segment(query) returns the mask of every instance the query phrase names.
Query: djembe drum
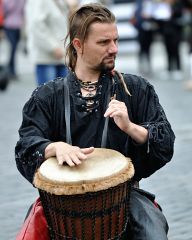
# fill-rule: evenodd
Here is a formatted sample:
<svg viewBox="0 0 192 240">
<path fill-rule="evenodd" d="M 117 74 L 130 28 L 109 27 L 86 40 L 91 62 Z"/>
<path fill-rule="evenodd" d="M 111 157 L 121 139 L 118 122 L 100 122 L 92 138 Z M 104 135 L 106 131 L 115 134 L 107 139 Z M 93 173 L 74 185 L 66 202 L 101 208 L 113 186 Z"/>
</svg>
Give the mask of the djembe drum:
<svg viewBox="0 0 192 240">
<path fill-rule="evenodd" d="M 35 175 L 34 181 L 34 185 L 38 188 L 47 221 L 51 239 L 61 239 L 94 240 L 121 239 L 125 233 L 129 219 L 129 200 L 130 196 L 131 180 L 134 174 L 134 169 L 130 159 L 125 157 L 120 153 L 116 151 L 108 149 L 96 148 L 93 153 L 89 154 L 87 159 L 83 161 L 81 165 L 70 167 L 67 165 L 58 165 L 56 158 L 50 158 L 45 161 L 38 170 Z"/>
</svg>

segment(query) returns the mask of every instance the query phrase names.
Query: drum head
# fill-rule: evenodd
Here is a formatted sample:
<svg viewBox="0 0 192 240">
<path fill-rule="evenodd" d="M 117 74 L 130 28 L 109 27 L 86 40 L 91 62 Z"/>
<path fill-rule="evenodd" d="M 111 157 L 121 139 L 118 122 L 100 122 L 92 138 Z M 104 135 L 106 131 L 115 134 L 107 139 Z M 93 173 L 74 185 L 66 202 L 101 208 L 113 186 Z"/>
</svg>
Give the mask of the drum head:
<svg viewBox="0 0 192 240">
<path fill-rule="evenodd" d="M 41 166 L 38 171 L 35 175 L 34 183 L 36 187 L 49 192 L 57 195 L 66 194 L 66 195 L 77 194 L 102 190 L 115 186 L 132 178 L 134 171 L 133 166 L 130 159 L 118 152 L 110 149 L 95 148 L 94 153 L 89 154 L 87 159 L 82 162 L 82 164 L 71 167 L 66 164 L 62 165 L 58 165 L 57 158 L 50 158 L 45 161 Z"/>
</svg>

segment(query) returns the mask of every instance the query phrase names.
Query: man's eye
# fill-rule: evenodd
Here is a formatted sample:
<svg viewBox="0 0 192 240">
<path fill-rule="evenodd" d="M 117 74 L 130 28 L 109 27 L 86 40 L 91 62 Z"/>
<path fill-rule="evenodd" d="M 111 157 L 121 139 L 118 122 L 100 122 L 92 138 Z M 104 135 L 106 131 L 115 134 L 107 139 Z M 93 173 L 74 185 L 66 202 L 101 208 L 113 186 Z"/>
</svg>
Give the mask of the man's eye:
<svg viewBox="0 0 192 240">
<path fill-rule="evenodd" d="M 108 43 L 108 40 L 103 40 L 105 41 L 101 41 L 100 44 L 105 45 Z"/>
</svg>

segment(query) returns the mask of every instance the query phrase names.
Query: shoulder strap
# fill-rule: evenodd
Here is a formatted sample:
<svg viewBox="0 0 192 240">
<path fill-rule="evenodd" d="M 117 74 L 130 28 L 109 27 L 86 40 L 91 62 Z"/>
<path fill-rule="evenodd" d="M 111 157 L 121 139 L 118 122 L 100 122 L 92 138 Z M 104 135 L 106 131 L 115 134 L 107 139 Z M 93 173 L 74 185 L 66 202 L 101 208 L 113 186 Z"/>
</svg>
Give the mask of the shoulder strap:
<svg viewBox="0 0 192 240">
<path fill-rule="evenodd" d="M 65 111 L 65 115 L 66 131 L 66 141 L 68 144 L 72 144 L 71 133 L 70 116 L 71 116 L 70 105 L 70 99 L 68 83 L 68 79 L 66 76 L 64 79 L 64 101 Z"/>
<path fill-rule="evenodd" d="M 108 116 L 105 120 L 104 128 L 103 131 L 101 144 L 101 148 L 106 148 L 107 137 L 108 127 L 109 118 Z"/>
<path fill-rule="evenodd" d="M 106 117 L 105 120 L 103 132 L 102 137 L 101 144 L 101 148 L 106 148 L 107 139 L 108 125 L 109 121 L 109 117 Z M 107 97 L 106 110 L 110 101 L 111 95 L 111 81 L 108 85 L 108 95 Z"/>
</svg>

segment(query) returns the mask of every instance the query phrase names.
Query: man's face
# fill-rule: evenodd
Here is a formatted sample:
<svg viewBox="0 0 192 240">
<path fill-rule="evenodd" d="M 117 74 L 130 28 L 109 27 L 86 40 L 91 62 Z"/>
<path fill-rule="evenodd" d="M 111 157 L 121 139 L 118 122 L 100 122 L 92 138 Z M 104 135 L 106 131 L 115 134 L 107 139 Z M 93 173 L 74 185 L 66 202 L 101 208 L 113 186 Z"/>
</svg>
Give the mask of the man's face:
<svg viewBox="0 0 192 240">
<path fill-rule="evenodd" d="M 83 52 L 81 57 L 83 62 L 88 68 L 93 70 L 96 71 L 106 71 L 111 70 L 114 68 L 115 64 L 115 60 L 118 50 L 117 43 L 118 39 L 118 35 L 117 28 L 115 23 L 94 23 L 90 26 L 90 30 L 86 39 L 83 46 Z"/>
</svg>

